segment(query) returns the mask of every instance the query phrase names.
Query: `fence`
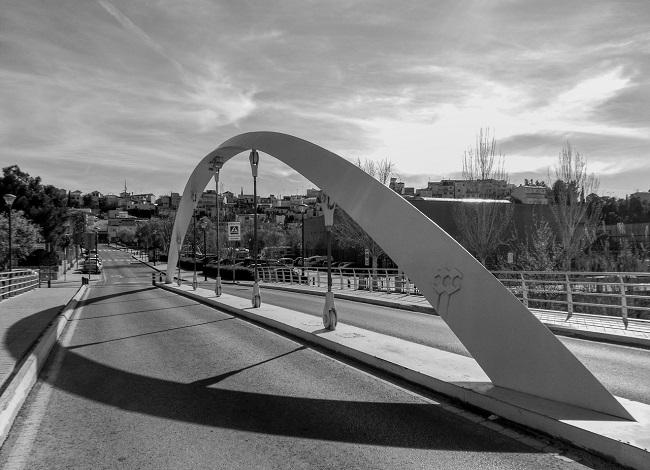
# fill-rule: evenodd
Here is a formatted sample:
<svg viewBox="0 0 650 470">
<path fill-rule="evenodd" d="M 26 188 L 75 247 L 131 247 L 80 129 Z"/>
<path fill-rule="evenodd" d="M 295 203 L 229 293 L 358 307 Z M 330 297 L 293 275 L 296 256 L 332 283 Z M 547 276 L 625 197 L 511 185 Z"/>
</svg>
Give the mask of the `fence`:
<svg viewBox="0 0 650 470">
<path fill-rule="evenodd" d="M 603 315 L 620 317 L 626 325 L 628 318 L 650 319 L 650 273 L 633 272 L 536 272 L 497 271 L 493 273 L 503 284 L 529 308 L 565 311 L 568 317 L 576 313 Z"/>
<path fill-rule="evenodd" d="M 568 318 L 575 313 L 612 316 L 620 317 L 626 325 L 628 318 L 650 319 L 650 273 L 630 272 L 613 273 L 595 272 L 542 272 L 520 271 L 494 271 L 495 277 L 529 308 L 566 312 Z M 334 290 L 364 290 L 402 293 L 420 295 L 419 291 L 403 272 L 396 269 L 336 268 L 332 269 L 332 286 Z M 265 267 L 258 267 L 259 279 L 264 282 L 276 282 L 324 287 L 327 285 L 327 268 Z"/>
<path fill-rule="evenodd" d="M 420 293 L 416 286 L 411 282 L 405 274 L 397 269 L 379 268 L 375 270 L 368 268 L 340 268 L 332 267 L 332 281 L 333 289 L 343 290 L 348 289 L 403 293 L 419 295 Z M 327 268 L 317 267 L 296 268 L 292 267 L 263 266 L 258 268 L 259 279 L 263 282 L 279 282 L 308 285 L 319 287 L 327 287 Z"/>
<path fill-rule="evenodd" d="M 0 272 L 0 301 L 28 291 L 38 287 L 39 283 L 39 273 L 31 269 L 17 270 L 16 269 L 8 272 Z"/>
</svg>

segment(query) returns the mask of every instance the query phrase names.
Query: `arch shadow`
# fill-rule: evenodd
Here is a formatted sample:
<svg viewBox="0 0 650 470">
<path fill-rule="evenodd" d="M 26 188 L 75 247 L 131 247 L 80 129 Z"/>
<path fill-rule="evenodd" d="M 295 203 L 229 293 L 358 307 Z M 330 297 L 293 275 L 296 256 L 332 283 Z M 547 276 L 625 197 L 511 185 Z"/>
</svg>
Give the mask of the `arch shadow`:
<svg viewBox="0 0 650 470">
<path fill-rule="evenodd" d="M 501 387 L 627 419 L 634 419 L 617 400 L 569 350 L 510 292 L 466 250 L 436 224 L 403 198 L 343 158 L 317 145 L 290 135 L 272 132 L 249 132 L 232 137 L 200 160 L 188 179 L 176 216 L 168 259 L 167 282 L 171 282 L 181 245 L 199 197 L 216 170 L 237 154 L 254 149 L 275 157 L 309 179 L 323 190 L 367 232 L 416 284 L 418 288 L 445 321 L 495 385 Z"/>
</svg>

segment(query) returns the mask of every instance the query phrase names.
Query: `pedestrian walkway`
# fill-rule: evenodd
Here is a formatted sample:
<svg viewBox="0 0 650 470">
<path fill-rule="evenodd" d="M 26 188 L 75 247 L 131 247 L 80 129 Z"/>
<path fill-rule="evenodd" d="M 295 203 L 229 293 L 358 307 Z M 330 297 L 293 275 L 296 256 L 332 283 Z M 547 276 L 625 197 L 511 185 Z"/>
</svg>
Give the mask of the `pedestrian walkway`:
<svg viewBox="0 0 650 470">
<path fill-rule="evenodd" d="M 650 348 L 650 321 L 630 318 L 626 327 L 621 318 L 617 317 L 574 313 L 568 319 L 566 312 L 536 309 L 531 309 L 532 313 L 544 324 L 556 334 L 579 337 L 594 340 L 605 341 Z M 423 296 L 403 293 L 392 293 L 381 291 L 371 291 L 356 289 L 339 289 L 335 287 L 333 291 L 336 298 L 425 313 L 436 314 L 435 310 Z M 294 283 L 268 282 L 259 284 L 263 288 L 280 290 L 324 296 L 327 287 Z M 193 273 L 186 270 L 181 270 L 181 277 L 184 282 L 192 282 Z M 159 263 L 155 268 L 164 273 L 167 267 L 166 263 Z M 250 283 L 243 280 L 242 284 Z M 203 278 L 202 273 L 199 278 Z"/>
<path fill-rule="evenodd" d="M 0 302 L 0 332 L 2 339 L 0 346 L 0 391 L 4 390 L 10 378 L 20 363 L 49 325 L 80 288 L 82 275 L 77 272 L 71 270 L 57 280 L 52 280 L 50 289 L 45 282 L 40 287 Z"/>
</svg>

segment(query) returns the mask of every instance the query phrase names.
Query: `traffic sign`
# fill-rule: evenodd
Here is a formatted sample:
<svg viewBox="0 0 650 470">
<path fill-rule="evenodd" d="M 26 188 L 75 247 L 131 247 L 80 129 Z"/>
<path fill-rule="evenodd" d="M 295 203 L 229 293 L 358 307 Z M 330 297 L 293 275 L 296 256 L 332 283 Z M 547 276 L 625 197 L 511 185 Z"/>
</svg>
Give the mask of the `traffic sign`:
<svg viewBox="0 0 650 470">
<path fill-rule="evenodd" d="M 241 231 L 240 222 L 228 222 L 228 240 L 231 241 L 241 241 Z"/>
</svg>

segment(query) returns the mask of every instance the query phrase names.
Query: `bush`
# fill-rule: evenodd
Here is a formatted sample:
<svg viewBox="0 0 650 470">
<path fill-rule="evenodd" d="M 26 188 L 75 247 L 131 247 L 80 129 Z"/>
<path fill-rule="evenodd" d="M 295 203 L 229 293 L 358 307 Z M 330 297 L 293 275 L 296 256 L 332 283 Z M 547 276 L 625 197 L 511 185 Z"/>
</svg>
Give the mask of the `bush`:
<svg viewBox="0 0 650 470">
<path fill-rule="evenodd" d="M 37 249 L 27 256 L 27 257 L 22 264 L 26 266 L 51 266 L 58 265 L 60 261 L 58 255 L 54 252 L 49 252 L 43 249 Z"/>
</svg>

